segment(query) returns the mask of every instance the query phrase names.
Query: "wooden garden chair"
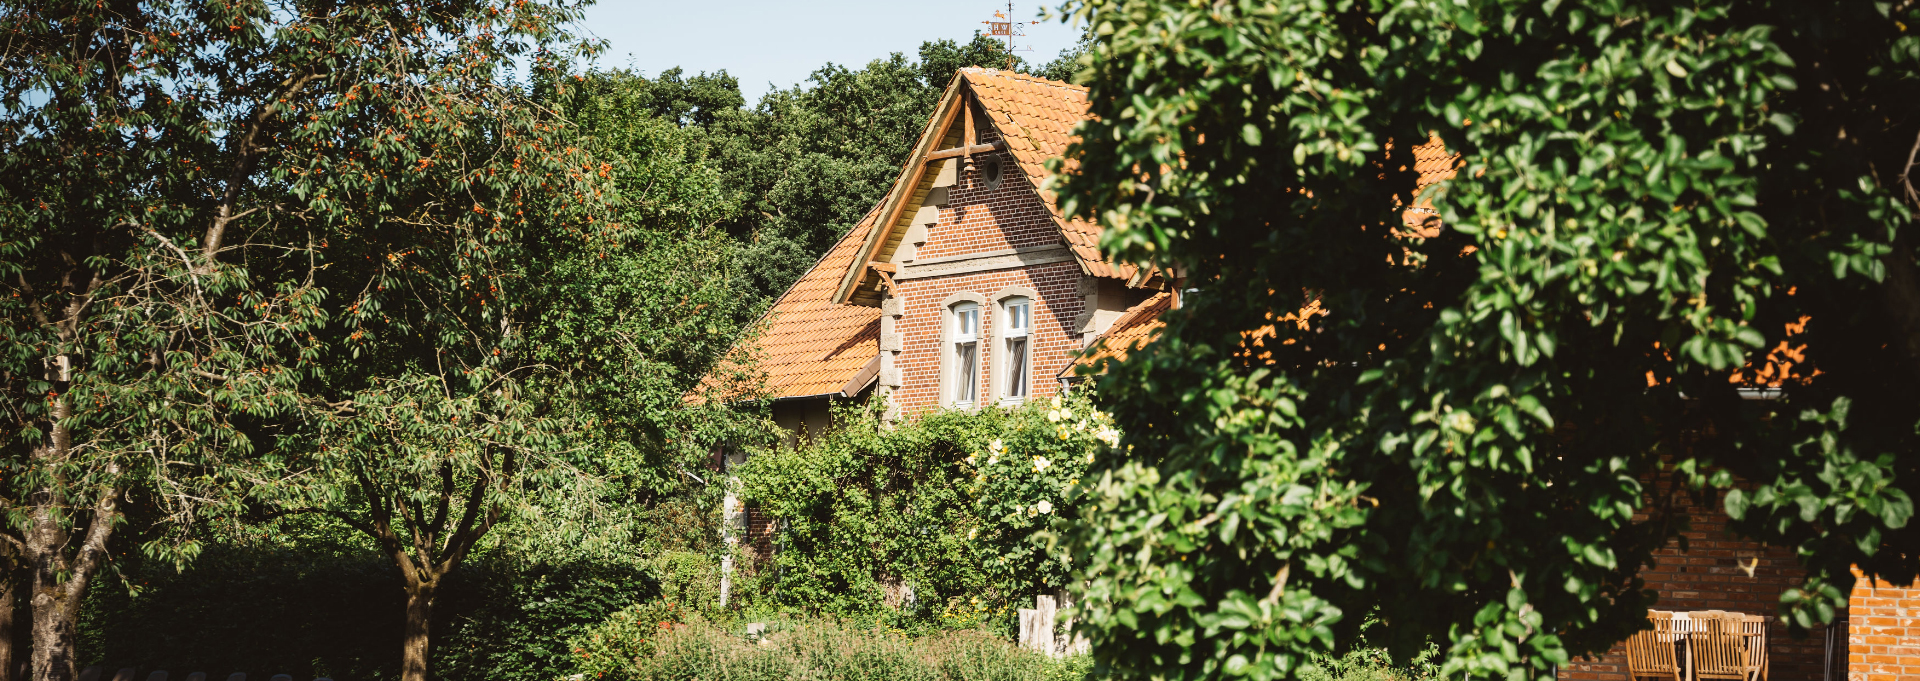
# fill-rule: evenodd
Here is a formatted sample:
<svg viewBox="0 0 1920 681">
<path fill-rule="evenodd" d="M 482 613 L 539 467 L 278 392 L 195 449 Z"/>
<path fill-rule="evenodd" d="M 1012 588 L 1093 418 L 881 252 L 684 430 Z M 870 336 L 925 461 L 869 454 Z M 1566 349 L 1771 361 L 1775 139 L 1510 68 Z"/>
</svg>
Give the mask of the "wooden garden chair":
<svg viewBox="0 0 1920 681">
<path fill-rule="evenodd" d="M 1684 633 L 1677 629 L 1671 612 L 1649 611 L 1648 616 L 1653 628 L 1635 633 L 1627 640 L 1627 658 L 1631 677 L 1667 678 L 1676 681 L 1683 681 L 1680 667 L 1676 660 L 1676 644 L 1683 639 Z"/>
<path fill-rule="evenodd" d="M 1766 681 L 1768 674 L 1767 618 L 1760 615 L 1740 615 L 1741 632 L 1746 642 L 1748 678 Z"/>
<path fill-rule="evenodd" d="M 1745 615 L 1718 611 L 1691 613 L 1695 625 L 1688 639 L 1694 676 L 1698 680 L 1723 679 L 1738 681 L 1748 681 L 1755 672 L 1749 652 L 1749 637 L 1746 631 Z"/>
</svg>

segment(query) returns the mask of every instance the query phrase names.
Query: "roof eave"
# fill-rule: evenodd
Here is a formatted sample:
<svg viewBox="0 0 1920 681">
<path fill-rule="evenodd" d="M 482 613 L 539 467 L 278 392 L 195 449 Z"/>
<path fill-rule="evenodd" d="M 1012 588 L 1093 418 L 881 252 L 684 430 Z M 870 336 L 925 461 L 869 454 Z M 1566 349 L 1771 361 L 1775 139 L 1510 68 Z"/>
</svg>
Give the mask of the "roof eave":
<svg viewBox="0 0 1920 681">
<path fill-rule="evenodd" d="M 896 209 L 912 195 L 912 186 L 917 184 L 926 167 L 925 158 L 950 124 L 957 111 L 954 105 L 965 81 L 964 73 L 956 72 L 953 80 L 946 89 L 902 170 L 881 207 L 878 219 L 882 221 L 875 224 L 845 273 L 832 299 L 833 304 L 847 304 L 854 290 L 860 283 L 875 250 L 885 242 L 897 221 Z"/>
</svg>

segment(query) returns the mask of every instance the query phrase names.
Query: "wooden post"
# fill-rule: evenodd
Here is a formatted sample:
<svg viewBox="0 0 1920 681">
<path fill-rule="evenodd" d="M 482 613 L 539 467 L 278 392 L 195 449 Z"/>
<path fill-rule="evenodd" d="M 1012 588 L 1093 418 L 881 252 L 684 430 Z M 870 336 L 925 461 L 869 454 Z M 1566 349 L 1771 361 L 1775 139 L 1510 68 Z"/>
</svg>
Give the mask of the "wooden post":
<svg viewBox="0 0 1920 681">
<path fill-rule="evenodd" d="M 1039 619 L 1039 611 L 1035 609 L 1018 609 L 1019 623 L 1019 647 L 1038 651 L 1044 650 L 1040 631 L 1038 627 Z"/>
</svg>

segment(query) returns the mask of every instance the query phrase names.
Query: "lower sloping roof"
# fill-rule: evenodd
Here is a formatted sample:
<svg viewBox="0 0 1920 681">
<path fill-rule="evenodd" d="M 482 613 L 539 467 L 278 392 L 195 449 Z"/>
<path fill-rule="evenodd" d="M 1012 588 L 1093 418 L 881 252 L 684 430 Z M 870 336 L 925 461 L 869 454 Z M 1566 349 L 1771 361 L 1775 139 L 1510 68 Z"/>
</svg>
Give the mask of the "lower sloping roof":
<svg viewBox="0 0 1920 681">
<path fill-rule="evenodd" d="M 1110 358 L 1116 361 L 1124 361 L 1128 353 L 1152 341 L 1166 324 L 1159 317 L 1173 307 L 1174 298 L 1172 293 L 1160 292 L 1126 310 L 1094 343 L 1088 350 L 1063 370 L 1059 376 L 1063 378 L 1073 376 L 1080 367 L 1098 367 L 1100 362 Z"/>
<path fill-rule="evenodd" d="M 877 217 L 871 211 L 775 302 L 762 320 L 762 332 L 752 341 L 753 347 L 739 349 L 756 357 L 767 378 L 766 390 L 773 399 L 839 394 L 877 359 L 881 310 L 859 305 L 835 305 L 832 298 L 842 273 L 847 270 Z M 865 386 L 852 386 L 853 393 Z"/>
</svg>

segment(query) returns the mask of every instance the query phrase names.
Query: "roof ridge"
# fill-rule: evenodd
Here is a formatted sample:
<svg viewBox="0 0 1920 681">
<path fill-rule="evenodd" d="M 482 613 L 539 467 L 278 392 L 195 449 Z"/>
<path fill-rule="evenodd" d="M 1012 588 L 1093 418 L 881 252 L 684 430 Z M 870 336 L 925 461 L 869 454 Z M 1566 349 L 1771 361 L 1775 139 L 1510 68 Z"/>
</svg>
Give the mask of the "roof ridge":
<svg viewBox="0 0 1920 681">
<path fill-rule="evenodd" d="M 963 73 L 983 75 L 1018 80 L 1024 80 L 1077 92 L 1085 93 L 1089 91 L 1088 87 L 1042 77 L 1016 71 L 1003 70 L 988 67 L 970 66 L 958 70 Z"/>
</svg>

